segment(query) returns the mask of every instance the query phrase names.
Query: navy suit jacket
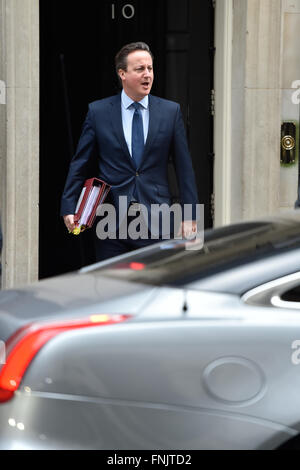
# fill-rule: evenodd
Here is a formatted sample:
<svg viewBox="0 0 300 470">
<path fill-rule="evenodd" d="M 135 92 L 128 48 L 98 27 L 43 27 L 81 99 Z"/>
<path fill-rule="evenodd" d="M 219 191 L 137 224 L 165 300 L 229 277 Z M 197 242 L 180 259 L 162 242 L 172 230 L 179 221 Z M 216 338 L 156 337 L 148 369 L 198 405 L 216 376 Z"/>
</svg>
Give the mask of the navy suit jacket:
<svg viewBox="0 0 300 470">
<path fill-rule="evenodd" d="M 119 196 L 127 196 L 129 205 L 136 184 L 136 193 L 138 197 L 138 201 L 146 206 L 150 214 L 150 204 L 171 203 L 171 197 L 168 185 L 168 158 L 171 151 L 173 155 L 180 194 L 181 204 L 192 204 L 195 212 L 195 206 L 198 201 L 194 173 L 187 143 L 185 131 L 179 104 L 153 96 L 149 94 L 149 128 L 143 155 L 140 165 L 137 169 L 128 150 L 123 131 L 121 109 L 121 94 L 90 103 L 76 152 L 71 162 L 62 198 L 61 209 L 61 215 L 74 214 L 77 202 L 84 182 L 86 178 L 85 170 L 91 158 L 97 157 L 99 172 L 96 176 L 112 185 L 110 193 L 110 199 L 114 205 L 118 215 L 119 203 Z"/>
</svg>

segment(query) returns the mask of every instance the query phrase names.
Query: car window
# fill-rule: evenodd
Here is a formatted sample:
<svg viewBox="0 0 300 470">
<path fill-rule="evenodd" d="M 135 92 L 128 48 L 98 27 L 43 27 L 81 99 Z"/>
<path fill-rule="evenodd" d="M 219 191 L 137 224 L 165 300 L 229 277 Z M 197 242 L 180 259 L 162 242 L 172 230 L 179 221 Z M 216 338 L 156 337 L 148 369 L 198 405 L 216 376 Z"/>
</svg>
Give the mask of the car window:
<svg viewBox="0 0 300 470">
<path fill-rule="evenodd" d="M 243 294 L 242 299 L 245 303 L 252 305 L 260 305 L 260 306 L 285 308 L 300 309 L 300 272 L 298 267 L 298 270 L 287 275 L 277 278 L 251 289 Z"/>
<path fill-rule="evenodd" d="M 293 288 L 288 290 L 281 295 L 281 300 L 289 302 L 299 302 L 299 308 L 300 306 L 300 284 L 297 286 L 293 287 Z"/>
<path fill-rule="evenodd" d="M 185 249 L 185 244 L 181 241 L 168 241 L 158 244 L 143 251 L 123 256 L 121 260 L 113 261 L 94 269 L 102 275 L 156 285 L 163 285 L 180 286 L 189 284 L 210 274 L 230 269 L 242 263 L 252 262 L 255 258 L 259 259 L 271 255 L 276 251 L 289 249 L 294 246 L 300 247 L 299 223 L 249 222 L 206 231 L 203 248 L 197 251 L 189 251 Z"/>
</svg>

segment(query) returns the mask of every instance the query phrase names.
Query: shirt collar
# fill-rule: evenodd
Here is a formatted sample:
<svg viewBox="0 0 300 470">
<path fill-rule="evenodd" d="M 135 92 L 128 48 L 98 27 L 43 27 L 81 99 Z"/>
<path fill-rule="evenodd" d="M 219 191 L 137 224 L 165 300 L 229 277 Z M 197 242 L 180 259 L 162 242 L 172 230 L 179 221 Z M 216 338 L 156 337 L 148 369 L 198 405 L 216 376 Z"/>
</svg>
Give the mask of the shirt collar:
<svg viewBox="0 0 300 470">
<path fill-rule="evenodd" d="M 124 90 L 122 90 L 121 97 L 122 103 L 125 109 L 128 109 L 134 101 L 126 94 Z M 148 107 L 148 95 L 147 95 L 139 102 L 146 110 Z"/>
</svg>

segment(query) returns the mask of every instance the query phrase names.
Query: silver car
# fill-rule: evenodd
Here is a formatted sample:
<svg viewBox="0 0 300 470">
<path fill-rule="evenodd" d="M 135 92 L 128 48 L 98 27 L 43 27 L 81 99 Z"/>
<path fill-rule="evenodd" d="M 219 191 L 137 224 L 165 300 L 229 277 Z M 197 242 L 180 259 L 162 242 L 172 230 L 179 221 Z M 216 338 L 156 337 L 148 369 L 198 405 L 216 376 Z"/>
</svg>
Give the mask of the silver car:
<svg viewBox="0 0 300 470">
<path fill-rule="evenodd" d="M 2 362 L 7 361 L 0 368 L 0 449 L 249 449 L 300 448 L 300 212 L 294 211 L 286 216 L 227 226 L 205 232 L 205 243 L 200 251 L 187 250 L 183 241 L 167 241 L 85 268 L 78 272 L 41 281 L 21 289 L 2 291 L 0 295 L 0 331 Z"/>
</svg>

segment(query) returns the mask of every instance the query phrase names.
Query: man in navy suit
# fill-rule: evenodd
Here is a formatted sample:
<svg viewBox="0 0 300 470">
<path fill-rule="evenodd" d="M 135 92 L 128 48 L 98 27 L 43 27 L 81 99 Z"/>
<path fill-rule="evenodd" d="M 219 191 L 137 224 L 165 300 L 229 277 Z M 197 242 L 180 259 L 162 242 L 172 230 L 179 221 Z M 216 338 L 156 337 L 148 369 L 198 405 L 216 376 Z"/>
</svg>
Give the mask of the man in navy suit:
<svg viewBox="0 0 300 470">
<path fill-rule="evenodd" d="M 186 139 L 185 131 L 179 104 L 150 95 L 153 79 L 153 57 L 148 45 L 142 42 L 127 44 L 117 54 L 115 60 L 116 70 L 123 87 L 122 93 L 90 104 L 77 149 L 71 163 L 62 199 L 61 211 L 66 227 L 70 230 L 75 229 L 74 218 L 75 208 L 86 176 L 85 171 L 90 160 L 96 156 L 99 169 L 99 178 L 111 185 L 110 198 L 118 215 L 120 196 L 126 196 L 128 210 L 136 203 L 143 204 L 150 213 L 150 204 L 171 204 L 167 173 L 169 153 L 172 152 L 180 191 L 181 205 L 188 204 L 192 207 L 192 216 L 187 221 L 183 218 L 180 229 L 183 236 L 190 237 L 196 230 L 196 205 L 198 201 L 194 173 Z M 96 257 L 98 261 L 133 250 L 158 241 L 154 239 L 121 239 L 117 235 L 117 239 L 96 240 Z"/>
</svg>

